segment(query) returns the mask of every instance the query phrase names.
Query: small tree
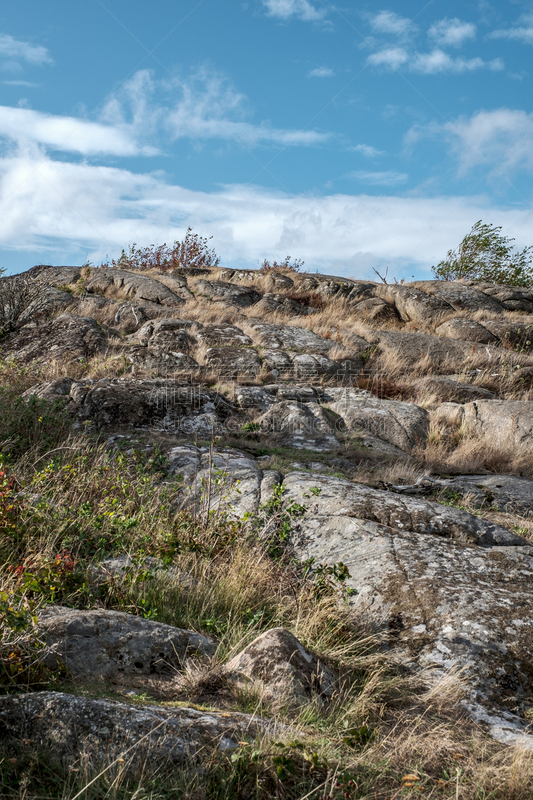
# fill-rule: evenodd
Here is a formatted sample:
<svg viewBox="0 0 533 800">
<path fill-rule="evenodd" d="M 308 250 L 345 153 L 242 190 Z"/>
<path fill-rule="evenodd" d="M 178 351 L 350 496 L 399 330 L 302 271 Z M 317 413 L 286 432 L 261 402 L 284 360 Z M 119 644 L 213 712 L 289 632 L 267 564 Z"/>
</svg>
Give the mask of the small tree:
<svg viewBox="0 0 533 800">
<path fill-rule="evenodd" d="M 205 267 L 218 267 L 220 260 L 214 249 L 209 249 L 208 245 L 209 239 L 193 233 L 191 228 L 189 227 L 183 240 L 175 242 L 173 246 L 169 247 L 165 244 L 157 246 L 153 245 L 138 249 L 136 243 L 131 244 L 128 253 L 123 249 L 120 257 L 116 260 L 112 260 L 111 266 L 117 268 L 142 270 L 155 269 L 162 271 L 169 271 L 179 268 L 186 268 L 193 269 Z M 106 263 L 101 267 L 106 267 L 110 265 Z"/>
<path fill-rule="evenodd" d="M 514 251 L 513 239 L 501 235 L 501 227 L 485 224 L 480 219 L 462 241 L 457 249 L 448 251 L 447 257 L 431 270 L 437 279 L 452 281 L 462 279 L 508 285 L 525 286 L 533 284 L 533 246 L 529 246 L 520 251 Z"/>
</svg>

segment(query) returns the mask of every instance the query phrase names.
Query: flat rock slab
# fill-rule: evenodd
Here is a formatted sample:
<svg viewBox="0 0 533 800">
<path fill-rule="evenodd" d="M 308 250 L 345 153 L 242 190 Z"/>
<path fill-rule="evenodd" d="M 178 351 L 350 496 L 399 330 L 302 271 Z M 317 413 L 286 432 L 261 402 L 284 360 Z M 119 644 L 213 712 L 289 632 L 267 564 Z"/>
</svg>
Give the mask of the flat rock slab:
<svg viewBox="0 0 533 800">
<path fill-rule="evenodd" d="M 337 675 L 314 654 L 305 648 L 299 640 L 285 628 L 277 627 L 263 633 L 226 664 L 227 672 L 241 674 L 260 683 L 268 693 L 283 701 L 295 702 L 299 704 L 307 702 L 313 698 L 327 700 L 331 699 L 337 687 Z"/>
<path fill-rule="evenodd" d="M 101 699 L 91 699 L 62 693 L 40 692 L 0 697 L 0 740 L 5 747 L 21 748 L 22 744 L 47 751 L 51 761 L 73 766 L 84 756 L 97 765 L 106 765 L 123 754 L 127 772 L 131 775 L 152 770 L 161 773 L 201 756 L 205 759 L 205 749 L 228 751 L 237 748 L 240 741 L 253 739 L 260 735 L 281 736 L 290 734 L 291 728 L 246 714 L 198 711 L 192 708 L 162 708 L 155 706 L 137 706 Z M 117 769 L 125 768 L 123 763 Z"/>
<path fill-rule="evenodd" d="M 424 397 L 432 396 L 441 402 L 447 402 L 464 403 L 480 399 L 498 399 L 497 395 L 482 387 L 454 380 L 450 377 L 446 376 L 429 376 L 416 382 L 413 387 L 420 398 Z"/>
<path fill-rule="evenodd" d="M 244 308 L 252 305 L 258 302 L 261 298 L 261 294 L 255 289 L 228 282 L 215 280 L 208 280 L 201 278 L 193 282 L 192 290 L 197 298 L 206 298 L 212 302 L 216 302 L 228 307 Z"/>
<path fill-rule="evenodd" d="M 427 411 L 414 404 L 400 401 L 384 400 L 376 397 L 367 391 L 347 388 L 333 388 L 328 390 L 325 398 L 330 408 L 343 419 L 349 431 L 363 430 L 405 451 L 409 451 L 414 447 L 425 443 L 429 429 L 429 415 Z"/>
<path fill-rule="evenodd" d="M 153 379 L 113 379 L 73 381 L 70 377 L 34 386 L 23 394 L 26 400 L 33 394 L 53 400 L 59 396 L 63 397 L 72 411 L 82 420 L 92 420 L 99 428 L 113 425 L 152 426 L 188 433 L 202 432 L 209 433 L 234 412 L 234 406 L 220 394 L 177 380 Z"/>
<path fill-rule="evenodd" d="M 255 333 L 254 340 L 270 349 L 283 349 L 314 354 L 315 353 L 327 354 L 332 348 L 336 346 L 336 342 L 321 336 L 308 329 L 295 326 L 268 323 L 261 320 L 251 319 L 247 321 Z"/>
<path fill-rule="evenodd" d="M 466 495 L 468 494 L 480 506 L 489 507 L 495 507 L 504 512 L 520 515 L 526 517 L 533 515 L 533 481 L 528 479 L 509 475 L 470 475 L 456 477 L 448 483 L 450 489 L 459 491 Z"/>
<path fill-rule="evenodd" d="M 289 498 L 309 507 L 294 530 L 292 541 L 298 559 L 314 558 L 316 563 L 333 565 L 342 561 L 351 573 L 345 584 L 357 593 L 347 598 L 355 614 L 378 629 L 388 628 L 391 645 L 400 649 L 402 660 L 433 670 L 436 677 L 449 670 L 464 669 L 469 688 L 468 707 L 477 720 L 483 715 L 493 734 L 504 741 L 523 741 L 533 750 L 533 737 L 526 734 L 530 723 L 525 716 L 533 690 L 533 614 L 533 549 L 503 529 L 485 529 L 485 522 L 463 512 L 426 502 L 423 507 L 410 501 L 402 510 L 377 491 L 321 475 L 311 476 L 299 473 L 286 477 Z M 500 539 L 513 546 L 489 546 Z"/>
<path fill-rule="evenodd" d="M 57 658 L 66 668 L 72 677 L 83 680 L 111 679 L 120 675 L 174 675 L 191 655 L 212 655 L 216 648 L 213 641 L 192 631 L 184 630 L 125 613 L 108 610 L 81 611 L 62 607 L 51 607 L 40 612 L 38 616 L 39 628 L 47 645 L 53 649 L 53 659 Z"/>
<path fill-rule="evenodd" d="M 217 346 L 225 346 L 248 347 L 253 344 L 252 339 L 236 326 L 228 323 L 220 323 L 201 326 L 195 333 L 196 337 L 198 341 L 210 347 Z"/>
<path fill-rule="evenodd" d="M 306 473 L 291 473 L 285 477 L 284 485 L 290 498 L 310 508 L 309 513 L 321 515 L 330 514 L 375 522 L 400 531 L 412 531 L 433 537 L 442 537 L 482 547 L 489 546 L 527 547 L 528 542 L 505 528 L 473 515 L 465 511 L 417 497 L 402 496 L 343 479 L 318 474 L 311 476 Z"/>
</svg>

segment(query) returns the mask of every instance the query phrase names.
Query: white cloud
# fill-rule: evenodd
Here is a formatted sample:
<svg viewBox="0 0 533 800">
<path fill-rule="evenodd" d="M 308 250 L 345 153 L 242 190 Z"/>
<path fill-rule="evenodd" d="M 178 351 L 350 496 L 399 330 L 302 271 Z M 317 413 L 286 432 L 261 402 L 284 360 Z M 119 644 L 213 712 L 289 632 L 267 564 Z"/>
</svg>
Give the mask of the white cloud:
<svg viewBox="0 0 533 800">
<path fill-rule="evenodd" d="M 3 106 L 0 110 L 0 136 L 16 143 L 20 146 L 29 146 L 33 144 L 39 144 L 65 151 L 79 153 L 86 156 L 101 154 L 128 156 L 143 154 L 149 155 L 156 153 L 154 149 L 141 148 L 136 142 L 132 130 L 125 126 L 114 126 L 86 121 L 78 118 L 63 116 L 56 116 L 25 108 L 15 108 Z"/>
<path fill-rule="evenodd" d="M 453 73 L 457 74 L 475 71 L 481 69 L 488 69 L 492 71 L 498 71 L 503 69 L 504 65 L 501 59 L 486 61 L 478 57 L 470 59 L 466 59 L 462 57 L 453 57 L 438 48 L 428 53 L 409 52 L 404 48 L 397 48 L 387 48 L 369 56 L 367 60 L 368 65 L 389 68 L 394 70 L 404 66 L 410 71 L 424 74 Z"/>
<path fill-rule="evenodd" d="M 360 153 L 366 157 L 375 157 L 384 154 L 384 151 L 378 150 L 372 146 L 362 143 L 349 148 L 352 150 Z"/>
<path fill-rule="evenodd" d="M 441 127 L 440 130 L 445 132 L 459 160 L 460 172 L 463 173 L 479 165 L 497 165 L 498 172 L 511 172 L 519 170 L 533 171 L 533 114 L 520 110 L 502 108 L 492 111 L 480 111 L 470 117 L 462 117 Z"/>
<path fill-rule="evenodd" d="M 326 67 L 320 67 L 312 70 L 308 73 L 308 77 L 332 77 L 336 75 L 333 69 Z"/>
<path fill-rule="evenodd" d="M 304 21 L 320 21 L 324 19 L 326 12 L 322 9 L 318 9 L 307 0 L 263 0 L 263 4 L 266 8 L 269 16 L 276 17 L 282 19 L 288 19 L 292 17 L 298 18 Z"/>
<path fill-rule="evenodd" d="M 407 174 L 394 171 L 369 171 L 360 170 L 349 173 L 348 177 L 349 177 L 367 184 L 376 185 L 391 186 L 398 185 L 405 182 L 408 178 Z"/>
<path fill-rule="evenodd" d="M 444 46 L 461 46 L 465 41 L 476 38 L 476 25 L 472 23 L 464 22 L 455 17 L 451 19 L 445 18 L 434 23 L 429 29 L 428 33 L 429 37 L 436 41 L 437 45 Z"/>
<path fill-rule="evenodd" d="M 411 20 L 390 11 L 383 10 L 374 15 L 368 14 L 367 18 L 372 28 L 378 33 L 390 35 L 397 37 L 402 37 L 414 30 L 414 26 Z"/>
<path fill-rule="evenodd" d="M 460 198 L 329 195 L 325 196 L 293 195 L 247 186 L 230 185 L 213 192 L 193 191 L 168 183 L 163 175 L 137 174 L 116 168 L 52 161 L 44 156 L 44 162 L 34 172 L 23 158 L 0 158 L 0 248 L 37 254 L 38 262 L 81 263 L 89 253 L 93 261 L 117 254 L 133 241 L 143 244 L 168 242 L 181 237 L 189 225 L 203 235 L 214 236 L 212 243 L 226 265 L 255 267 L 261 259 L 283 257 L 288 252 L 306 262 L 306 267 L 331 273 L 373 278 L 370 266 L 380 267 L 391 261 L 395 278 L 410 277 L 415 270 L 420 277 L 429 276 L 429 267 L 439 261 L 450 247 L 455 246 L 477 219 L 496 220 L 520 247 L 531 242 L 531 211 L 490 207 L 484 198 Z"/>
<path fill-rule="evenodd" d="M 495 30 L 490 35 L 491 38 L 503 38 L 513 40 L 520 41 L 526 44 L 533 44 L 533 13 L 529 13 L 521 16 L 519 20 L 519 24 L 511 28 Z"/>
<path fill-rule="evenodd" d="M 203 70 L 186 79 L 176 79 L 165 84 L 156 84 L 149 72 L 139 72 L 123 88 L 120 93 L 106 104 L 99 120 L 94 122 L 74 117 L 48 114 L 26 108 L 0 107 L 0 138 L 13 142 L 24 149 L 39 145 L 85 156 L 106 155 L 122 157 L 155 155 L 161 151 L 153 143 L 159 139 L 165 144 L 183 138 L 192 138 L 196 140 L 219 139 L 239 142 L 251 146 L 261 144 L 289 146 L 318 145 L 330 139 L 330 134 L 311 130 L 296 130 L 277 128 L 265 122 L 254 124 L 240 119 L 244 114 L 244 98 L 233 90 L 222 77 Z M 160 99 L 163 89 L 167 93 L 166 103 Z"/>
<path fill-rule="evenodd" d="M 373 66 L 381 66 L 388 67 L 392 69 L 397 69 L 405 64 L 409 61 L 409 53 L 403 48 L 398 47 L 396 48 L 387 48 L 368 56 L 367 63 Z"/>
<path fill-rule="evenodd" d="M 48 51 L 44 46 L 32 44 L 28 42 L 18 40 L 7 34 L 0 34 L 0 60 L 11 67 L 20 67 L 22 62 L 39 66 L 53 63 Z"/>
<path fill-rule="evenodd" d="M 32 87 L 36 87 L 39 85 L 36 83 L 23 80 L 3 80 L 2 84 L 6 85 L 19 86 Z"/>
<path fill-rule="evenodd" d="M 187 77 L 176 77 L 164 82 L 155 82 L 148 71 L 140 71 L 123 88 L 120 93 L 107 104 L 103 112 L 103 119 L 123 126 L 127 119 L 139 136 L 153 137 L 158 131 L 162 137 L 175 141 L 182 138 L 192 138 L 197 141 L 212 139 L 235 141 L 251 146 L 261 144 L 291 146 L 305 146 L 321 144 L 330 138 L 330 134 L 316 131 L 278 128 L 266 122 L 255 124 L 242 119 L 248 114 L 246 98 L 235 90 L 223 76 L 206 68 L 202 68 Z"/>
<path fill-rule="evenodd" d="M 489 61 L 485 61 L 478 57 L 467 59 L 460 57 L 453 58 L 440 49 L 436 49 L 428 53 L 415 53 L 411 59 L 409 66 L 412 71 L 427 74 L 433 74 L 446 72 L 456 74 L 475 71 L 481 69 L 488 69 L 492 71 L 498 71 L 503 69 L 504 65 L 502 59 L 496 59 Z"/>
</svg>

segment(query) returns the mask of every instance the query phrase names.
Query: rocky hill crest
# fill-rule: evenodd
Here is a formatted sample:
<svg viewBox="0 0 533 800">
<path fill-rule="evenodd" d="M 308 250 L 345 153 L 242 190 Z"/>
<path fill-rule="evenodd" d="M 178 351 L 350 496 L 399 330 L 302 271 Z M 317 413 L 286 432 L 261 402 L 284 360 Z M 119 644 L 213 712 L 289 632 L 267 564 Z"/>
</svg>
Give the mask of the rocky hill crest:
<svg viewBox="0 0 533 800">
<path fill-rule="evenodd" d="M 366 652 L 361 640 L 372 639 L 370 661 L 385 653 L 428 700 L 457 681 L 461 686 L 455 707 L 481 735 L 533 751 L 530 723 L 533 706 L 533 290 L 492 284 L 430 280 L 392 285 L 288 270 L 179 269 L 169 273 L 108 268 L 38 266 L 23 275 L 27 285 L 38 287 L 0 342 L 3 396 L 23 418 L 22 406 L 39 410 L 34 433 L 3 434 L 4 493 L 21 506 L 13 527 L 37 520 L 57 531 L 43 551 L 59 567 L 48 576 L 66 585 L 55 593 L 34 588 L 46 569 L 27 528 L 17 536 L 4 524 L 4 550 L 13 554 L 5 579 L 5 604 L 31 605 L 41 646 L 35 661 L 56 683 L 40 677 L 30 693 L 9 692 L 0 698 L 0 739 L 47 744 L 59 764 L 78 764 L 82 748 L 97 763 L 110 754 L 137 775 L 145 736 L 155 762 L 176 766 L 212 747 L 235 756 L 256 737 L 304 742 L 295 750 L 307 753 L 305 706 L 327 716 L 342 696 L 343 648 Z M 208 625 L 209 613 L 141 613 L 157 584 L 159 603 L 208 604 L 205 582 L 221 580 L 217 557 L 231 570 L 242 542 L 251 542 L 268 585 L 258 601 L 243 599 L 253 624 L 227 647 L 220 623 Z M 334 647 L 295 616 L 266 612 L 272 579 L 287 592 L 312 594 L 325 615 L 346 628 Z M 124 458 L 134 477 L 121 503 L 134 503 L 122 522 L 101 504 L 117 490 L 99 479 L 75 500 L 67 470 L 80 474 L 84 457 L 93 470 L 118 470 Z M 166 520 L 168 531 L 184 513 L 192 529 L 169 543 L 154 519 L 142 545 L 127 532 L 139 527 L 144 508 Z M 368 732 L 375 707 L 348 724 L 356 774 L 367 746 L 384 754 Z M 330 796 L 364 797 L 322 762 L 317 769 Z M 294 763 L 270 756 L 275 774 L 261 796 L 290 788 Z M 403 789 L 449 783 L 428 757 Z M 200 524 L 211 531 L 207 580 L 189 538 Z M 151 467 L 155 480 L 143 496 L 131 459 Z M 363 785 L 389 797 L 393 786 L 381 775 Z M 253 686 L 263 699 L 245 713 L 242 698 Z M 28 626 L 21 626 L 17 647 L 30 653 Z M 0 295 L 16 290 L 16 277 L 0 278 Z M 50 420 L 46 447 L 36 428 Z M 91 525 L 84 528 L 82 504 L 86 502 Z M 300 786 L 314 786 L 303 769 Z M 471 797 L 466 769 L 463 797 Z M 127 499 L 128 491 L 139 492 L 142 501 Z"/>
</svg>

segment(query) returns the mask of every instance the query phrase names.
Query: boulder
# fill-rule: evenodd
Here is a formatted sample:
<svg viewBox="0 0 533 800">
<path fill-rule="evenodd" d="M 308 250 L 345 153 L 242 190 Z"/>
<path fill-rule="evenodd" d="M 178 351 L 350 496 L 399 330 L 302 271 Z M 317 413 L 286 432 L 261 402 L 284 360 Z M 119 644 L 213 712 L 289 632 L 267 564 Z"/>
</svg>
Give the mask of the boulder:
<svg viewBox="0 0 533 800">
<path fill-rule="evenodd" d="M 291 350 L 313 354 L 321 354 L 326 355 L 337 343 L 321 336 L 306 328 L 264 322 L 263 320 L 249 319 L 249 324 L 255 334 L 254 338 L 256 343 L 264 346 L 270 349 Z"/>
<path fill-rule="evenodd" d="M 81 359 L 85 360 L 103 351 L 106 345 L 104 333 L 93 318 L 82 317 L 68 313 L 64 313 L 50 321 L 42 324 L 31 323 L 22 327 L 19 331 L 9 338 L 3 340 L 0 349 L 3 357 L 10 356 L 20 363 L 61 361 L 65 360 L 72 362 Z"/>
<path fill-rule="evenodd" d="M 172 307 L 178 307 L 184 304 L 185 300 L 180 297 L 161 282 L 152 277 L 114 268 L 102 268 L 100 269 L 92 269 L 84 284 L 85 290 L 91 294 L 99 294 L 112 298 L 116 298 L 139 302 L 146 301 L 160 305 Z"/>
<path fill-rule="evenodd" d="M 226 751 L 236 749 L 243 740 L 252 741 L 258 736 L 281 736 L 291 734 L 291 728 L 248 714 L 208 711 L 184 707 L 163 708 L 152 705 L 134 705 L 103 699 L 93 699 L 56 692 L 37 692 L 0 697 L 0 743 L 18 756 L 22 747 L 47 751 L 50 762 L 72 767 L 84 765 L 83 759 L 89 759 L 96 768 L 106 766 L 123 755 L 125 759 L 115 768 L 133 777 L 151 771 L 160 775 L 167 774 L 184 763 L 196 763 L 197 757 L 205 761 L 207 749 Z"/>
<path fill-rule="evenodd" d="M 223 346 L 244 347 L 250 347 L 253 343 L 252 339 L 236 326 L 228 323 L 218 323 L 201 326 L 195 332 L 196 339 L 201 343 L 211 347 Z"/>
<path fill-rule="evenodd" d="M 429 415 L 427 411 L 412 403 L 380 399 L 367 391 L 348 388 L 332 388 L 327 391 L 326 400 L 330 408 L 343 419 L 348 429 L 353 432 L 365 431 L 405 451 L 422 444 L 426 441 L 429 429 Z"/>
<path fill-rule="evenodd" d="M 171 449 L 169 453 L 170 473 L 178 477 L 182 488 L 177 490 L 177 499 L 184 505 L 195 505 L 206 513 L 213 511 L 219 514 L 224 514 L 233 519 L 240 519 L 257 511 L 261 500 L 261 489 L 263 473 L 253 458 L 237 450 L 220 447 L 210 448 L 191 445 L 181 445 Z M 237 430 L 240 430 L 240 424 L 237 420 Z"/>
<path fill-rule="evenodd" d="M 226 666 L 229 674 L 242 675 L 261 684 L 267 693 L 278 700 L 295 703 L 300 705 L 316 698 L 323 701 L 331 699 L 335 691 L 338 679 L 334 672 L 329 668 L 315 655 L 304 647 L 298 639 L 285 628 L 279 627 L 267 631 L 259 636 L 242 651 L 228 662 Z"/>
<path fill-rule="evenodd" d="M 327 414 L 318 403 L 302 403 L 286 400 L 274 404 L 257 421 L 263 431 L 272 434 L 283 437 L 284 444 L 294 448 L 313 450 L 320 452 L 338 448 L 340 443 L 335 435 L 335 428 Z"/>
<path fill-rule="evenodd" d="M 38 625 L 43 639 L 53 653 L 47 657 L 52 667 L 56 658 L 66 668 L 70 676 L 78 680 L 90 681 L 104 679 L 108 680 L 127 675 L 161 675 L 172 678 L 191 655 L 212 655 L 216 648 L 212 640 L 198 634 L 122 612 L 106 610 L 83 611 L 61 607 L 48 607 L 38 613 Z"/>
<path fill-rule="evenodd" d="M 394 305 L 392 305 L 377 297 L 372 297 L 357 302 L 353 309 L 352 314 L 356 319 L 361 319 L 365 322 L 379 324 L 384 324 L 398 321 L 399 316 Z"/>
<path fill-rule="evenodd" d="M 205 298 L 213 302 L 219 303 L 226 307 L 245 308 L 255 304 L 261 299 L 261 294 L 253 288 L 245 287 L 236 284 L 223 281 L 213 280 L 200 279 L 193 281 L 192 288 L 196 299 Z"/>
<path fill-rule="evenodd" d="M 502 305 L 496 298 L 482 291 L 476 286 L 461 282 L 436 280 L 412 282 L 408 288 L 417 288 L 422 290 L 433 298 L 448 305 L 458 312 L 463 310 L 473 313 L 483 310 L 489 311 L 499 314 L 502 310 Z"/>
<path fill-rule="evenodd" d="M 487 442 L 496 447 L 522 446 L 530 447 L 533 434 L 533 402 L 529 401 L 494 400 L 477 400 L 463 405 L 463 420 L 466 427 L 473 436 L 484 437 Z"/>
<path fill-rule="evenodd" d="M 486 344 L 499 344 L 499 339 L 487 327 L 473 320 L 462 318 L 452 318 L 439 325 L 435 330 L 436 335 L 457 340 L 464 340 Z"/>
<path fill-rule="evenodd" d="M 261 361 L 258 354 L 255 349 L 240 347 L 225 346 L 221 347 L 214 347 L 208 348 L 205 354 L 205 367 L 214 373 L 219 381 L 238 379 L 239 376 L 254 377 L 261 371 Z"/>
<path fill-rule="evenodd" d="M 71 381 L 69 395 L 65 395 L 67 384 L 52 382 L 36 385 L 25 393 L 25 400 L 33 394 L 46 397 L 62 392 L 72 410 L 81 420 L 92 420 L 99 428 L 111 425 L 138 426 L 162 425 L 166 428 L 194 433 L 196 422 L 207 415 L 210 419 L 206 432 L 219 425 L 233 413 L 235 407 L 220 394 L 180 380 L 122 378 L 114 379 Z"/>
<path fill-rule="evenodd" d="M 418 284 L 414 283 L 407 285 L 396 284 L 376 285 L 374 291 L 376 296 L 395 306 L 399 317 L 404 321 L 411 321 L 426 325 L 433 325 L 452 310 L 450 303 L 439 297 L 435 297 L 427 293 Z"/>
</svg>

